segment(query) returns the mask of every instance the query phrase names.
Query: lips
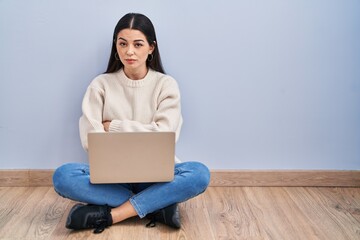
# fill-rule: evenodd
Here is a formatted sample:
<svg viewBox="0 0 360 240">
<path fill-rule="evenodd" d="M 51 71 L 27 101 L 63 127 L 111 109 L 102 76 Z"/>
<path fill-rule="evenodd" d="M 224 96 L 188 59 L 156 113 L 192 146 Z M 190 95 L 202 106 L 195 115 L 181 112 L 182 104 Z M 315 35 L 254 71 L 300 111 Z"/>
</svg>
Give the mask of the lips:
<svg viewBox="0 0 360 240">
<path fill-rule="evenodd" d="M 130 64 L 134 63 L 136 60 L 134 59 L 126 59 L 126 62 Z"/>
</svg>

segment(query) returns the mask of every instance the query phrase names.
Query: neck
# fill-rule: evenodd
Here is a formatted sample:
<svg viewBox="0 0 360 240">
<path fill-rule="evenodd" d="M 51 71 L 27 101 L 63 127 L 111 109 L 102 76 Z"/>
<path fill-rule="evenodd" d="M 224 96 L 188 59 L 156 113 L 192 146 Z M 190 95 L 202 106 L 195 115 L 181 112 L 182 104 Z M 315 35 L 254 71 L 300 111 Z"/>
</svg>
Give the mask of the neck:
<svg viewBox="0 0 360 240">
<path fill-rule="evenodd" d="M 124 72 L 127 77 L 132 80 L 137 80 L 145 78 L 146 75 L 148 71 L 148 68 L 133 70 L 132 69 L 130 70 L 126 68 L 124 68 Z"/>
</svg>

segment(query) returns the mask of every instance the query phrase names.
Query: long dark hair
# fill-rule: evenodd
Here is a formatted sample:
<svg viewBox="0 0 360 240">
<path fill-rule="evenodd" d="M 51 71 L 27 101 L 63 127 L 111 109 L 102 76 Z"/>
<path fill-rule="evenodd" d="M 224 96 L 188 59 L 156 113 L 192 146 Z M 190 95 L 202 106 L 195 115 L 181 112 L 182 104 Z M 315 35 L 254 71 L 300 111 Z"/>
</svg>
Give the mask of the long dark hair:
<svg viewBox="0 0 360 240">
<path fill-rule="evenodd" d="M 114 30 L 112 47 L 107 69 L 105 73 L 112 73 L 117 71 L 124 66 L 121 61 L 115 58 L 115 54 L 117 53 L 116 46 L 116 39 L 118 34 L 121 30 L 129 28 L 129 29 L 133 29 L 141 31 L 146 37 L 149 44 L 155 46 L 154 50 L 152 54 L 153 58 L 149 61 L 150 59 L 146 62 L 147 66 L 156 71 L 163 73 L 165 73 L 162 64 L 159 51 L 158 43 L 156 37 L 155 30 L 153 25 L 149 18 L 142 14 L 136 13 L 128 13 L 119 20 Z"/>
</svg>

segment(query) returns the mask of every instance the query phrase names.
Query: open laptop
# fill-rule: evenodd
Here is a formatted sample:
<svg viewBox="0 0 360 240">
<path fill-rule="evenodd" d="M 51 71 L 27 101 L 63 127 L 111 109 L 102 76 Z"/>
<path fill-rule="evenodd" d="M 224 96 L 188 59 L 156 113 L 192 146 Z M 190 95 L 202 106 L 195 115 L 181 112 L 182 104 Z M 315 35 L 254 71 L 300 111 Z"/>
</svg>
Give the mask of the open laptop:
<svg viewBox="0 0 360 240">
<path fill-rule="evenodd" d="M 174 177 L 175 141 L 175 132 L 141 132 L 111 133 L 97 132 L 88 134 L 88 151 L 90 171 L 90 179 L 91 183 L 126 183 L 149 182 L 163 182 L 172 181 Z"/>
</svg>

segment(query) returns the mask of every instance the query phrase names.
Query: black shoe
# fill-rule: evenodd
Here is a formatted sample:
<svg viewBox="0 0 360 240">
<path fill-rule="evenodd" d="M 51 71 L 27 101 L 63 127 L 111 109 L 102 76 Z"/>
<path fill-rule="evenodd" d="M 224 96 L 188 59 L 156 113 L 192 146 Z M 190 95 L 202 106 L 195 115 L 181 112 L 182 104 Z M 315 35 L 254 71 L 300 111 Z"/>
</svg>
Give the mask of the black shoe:
<svg viewBox="0 0 360 240">
<path fill-rule="evenodd" d="M 110 213 L 111 209 L 108 205 L 91 205 L 77 204 L 72 207 L 68 216 L 66 224 L 66 228 L 71 229 L 77 230 L 84 229 L 95 228 L 94 233 L 101 233 L 107 227 L 112 225 L 112 218 Z"/>
<path fill-rule="evenodd" d="M 147 218 L 148 218 L 152 220 L 145 226 L 148 227 L 154 227 L 156 226 L 156 222 L 159 222 L 167 225 L 174 228 L 179 229 L 181 224 L 180 223 L 180 217 L 179 213 L 178 204 L 173 204 L 169 206 L 154 212 L 148 215 Z"/>
</svg>

